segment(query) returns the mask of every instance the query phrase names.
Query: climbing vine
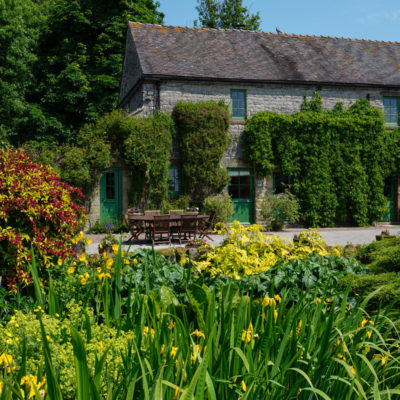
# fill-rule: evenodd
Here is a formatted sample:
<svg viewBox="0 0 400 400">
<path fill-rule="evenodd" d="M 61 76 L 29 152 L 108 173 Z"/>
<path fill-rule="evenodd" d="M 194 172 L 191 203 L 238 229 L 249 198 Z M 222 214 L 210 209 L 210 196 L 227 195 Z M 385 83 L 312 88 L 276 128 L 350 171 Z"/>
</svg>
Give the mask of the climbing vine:
<svg viewBox="0 0 400 400">
<path fill-rule="evenodd" d="M 219 193 L 230 180 L 227 171 L 221 167 L 220 163 L 229 143 L 228 131 L 230 118 L 227 106 L 223 103 L 210 102 L 188 103 L 179 102 L 174 108 L 173 116 L 176 126 L 182 170 L 183 189 L 195 202 L 202 203 L 205 198 L 213 194 Z"/>
<path fill-rule="evenodd" d="M 267 176 L 276 168 L 289 177 L 292 183 L 291 189 L 300 201 L 302 216 L 306 223 L 312 226 L 330 226 L 340 223 L 350 223 L 362 226 L 380 219 L 385 207 L 385 199 L 383 195 L 384 179 L 398 170 L 399 160 L 399 153 L 395 144 L 399 142 L 399 131 L 386 132 L 384 125 L 384 120 L 381 111 L 371 106 L 367 100 L 358 101 L 346 110 L 340 102 L 331 110 L 323 109 L 320 97 L 318 94 L 311 102 L 305 101 L 300 112 L 292 115 L 284 115 L 271 112 L 262 112 L 255 115 L 247 122 L 242 142 L 245 160 L 252 164 L 260 175 Z"/>
</svg>

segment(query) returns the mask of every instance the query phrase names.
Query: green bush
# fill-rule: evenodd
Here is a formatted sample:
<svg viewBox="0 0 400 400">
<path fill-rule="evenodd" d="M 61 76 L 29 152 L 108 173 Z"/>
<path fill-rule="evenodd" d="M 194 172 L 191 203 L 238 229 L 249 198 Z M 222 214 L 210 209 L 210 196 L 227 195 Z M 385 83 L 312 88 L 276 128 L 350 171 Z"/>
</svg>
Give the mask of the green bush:
<svg viewBox="0 0 400 400">
<path fill-rule="evenodd" d="M 396 272 L 400 272 L 400 237 L 392 239 L 389 239 L 373 242 L 360 248 L 355 257 L 365 264 L 368 265 L 372 273 Z"/>
<path fill-rule="evenodd" d="M 283 193 L 276 194 L 268 194 L 263 197 L 261 204 L 261 213 L 264 223 L 266 229 L 269 230 L 280 223 L 286 222 L 293 223 L 297 222 L 300 216 L 299 209 L 299 203 L 295 196 L 287 190 Z"/>
<path fill-rule="evenodd" d="M 219 194 L 219 195 L 207 197 L 204 201 L 203 209 L 204 213 L 209 214 L 215 211 L 216 215 L 214 222 L 216 223 L 228 223 L 231 219 L 234 213 L 233 203 L 230 196 L 227 194 Z"/>
<path fill-rule="evenodd" d="M 191 199 L 200 205 L 206 197 L 220 192 L 229 181 L 228 172 L 220 167 L 220 163 L 229 143 L 228 133 L 230 116 L 227 106 L 222 103 L 210 102 L 188 103 L 178 102 L 173 111 L 173 116 L 176 126 L 182 169 L 183 188 L 186 194 L 189 194 Z"/>
<path fill-rule="evenodd" d="M 390 272 L 391 273 L 371 274 L 359 276 L 349 275 L 343 278 L 339 281 L 339 285 L 342 289 L 351 288 L 351 294 L 356 297 L 364 297 L 379 289 L 379 290 L 374 296 L 370 303 L 370 307 L 377 308 L 381 301 L 383 305 L 387 305 L 396 300 L 400 300 L 400 273 Z"/>
<path fill-rule="evenodd" d="M 161 212 L 164 213 L 168 213 L 169 210 L 184 210 L 184 211 L 188 208 L 190 203 L 190 199 L 189 195 L 180 195 L 176 197 L 169 197 L 169 199 L 164 201 L 161 206 Z"/>
<path fill-rule="evenodd" d="M 283 174 L 289 177 L 292 182 L 291 190 L 300 202 L 301 216 L 310 226 L 331 226 L 337 223 L 367 225 L 380 219 L 385 207 L 385 200 L 383 194 L 384 179 L 399 170 L 399 157 L 398 152 L 399 131 L 386 133 L 382 112 L 374 108 L 365 100 L 360 100 L 345 111 L 340 105 L 331 110 L 322 109 L 320 99 L 317 94 L 315 99 L 304 104 L 301 111 L 290 116 L 267 111 L 256 114 L 247 122 L 243 137 L 243 149 L 244 159 L 252 165 L 260 175 L 269 176 L 277 165 Z"/>
</svg>

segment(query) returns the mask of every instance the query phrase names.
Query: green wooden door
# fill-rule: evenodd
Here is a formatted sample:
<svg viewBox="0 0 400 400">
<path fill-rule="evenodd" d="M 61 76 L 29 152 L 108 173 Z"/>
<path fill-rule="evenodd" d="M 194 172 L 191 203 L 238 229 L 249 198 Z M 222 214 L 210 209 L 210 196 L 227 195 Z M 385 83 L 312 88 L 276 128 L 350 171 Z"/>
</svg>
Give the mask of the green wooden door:
<svg viewBox="0 0 400 400">
<path fill-rule="evenodd" d="M 122 211 L 121 192 L 121 168 L 113 168 L 103 172 L 100 181 L 100 223 L 106 222 L 110 220 L 115 220 L 121 218 Z"/>
<path fill-rule="evenodd" d="M 389 178 L 385 180 L 384 193 L 386 200 L 386 210 L 382 216 L 382 222 L 396 222 L 396 189 L 397 178 Z"/>
<path fill-rule="evenodd" d="M 231 197 L 234 204 L 234 214 L 231 222 L 236 219 L 243 224 L 252 224 L 254 221 L 254 185 L 252 172 L 248 169 L 230 169 L 228 170 L 231 180 L 228 186 L 228 192 Z"/>
</svg>

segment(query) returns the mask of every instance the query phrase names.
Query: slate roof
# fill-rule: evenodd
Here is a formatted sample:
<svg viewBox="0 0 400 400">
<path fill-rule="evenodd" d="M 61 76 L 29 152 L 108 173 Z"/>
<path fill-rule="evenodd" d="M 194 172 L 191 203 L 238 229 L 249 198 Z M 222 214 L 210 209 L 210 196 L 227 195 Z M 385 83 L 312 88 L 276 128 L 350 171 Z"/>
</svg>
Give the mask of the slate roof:
<svg viewBox="0 0 400 400">
<path fill-rule="evenodd" d="M 268 33 L 240 30 L 225 30 L 154 25 L 129 22 L 129 31 L 135 44 L 143 74 L 149 76 L 155 75 L 167 77 L 267 81 L 313 82 L 324 83 L 388 86 L 400 86 L 400 43 L 317 36 L 308 36 Z"/>
</svg>

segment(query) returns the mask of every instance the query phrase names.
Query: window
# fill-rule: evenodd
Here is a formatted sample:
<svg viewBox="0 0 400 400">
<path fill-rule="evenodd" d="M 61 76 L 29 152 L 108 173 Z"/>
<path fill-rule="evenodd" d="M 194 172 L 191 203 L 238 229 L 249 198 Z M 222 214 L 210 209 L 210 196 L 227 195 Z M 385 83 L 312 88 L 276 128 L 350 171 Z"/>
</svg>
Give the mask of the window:
<svg viewBox="0 0 400 400">
<path fill-rule="evenodd" d="M 252 195 L 252 191 L 251 174 L 249 170 L 230 170 L 229 173 L 231 180 L 228 186 L 228 192 L 232 199 L 251 199 Z"/>
<path fill-rule="evenodd" d="M 391 126 L 398 126 L 398 116 L 399 112 L 398 103 L 398 98 L 396 97 L 383 97 L 383 102 L 384 116 L 386 125 Z"/>
<path fill-rule="evenodd" d="M 114 172 L 107 172 L 106 175 L 106 198 L 107 200 L 112 199 L 110 200 L 115 199 L 115 177 Z"/>
<path fill-rule="evenodd" d="M 245 120 L 246 118 L 246 91 L 244 90 L 232 89 L 231 92 L 231 119 L 234 120 Z"/>
<path fill-rule="evenodd" d="M 170 166 L 169 169 L 169 188 L 168 190 L 170 195 L 178 195 L 180 191 L 179 176 L 179 168 L 176 166 Z"/>
</svg>

